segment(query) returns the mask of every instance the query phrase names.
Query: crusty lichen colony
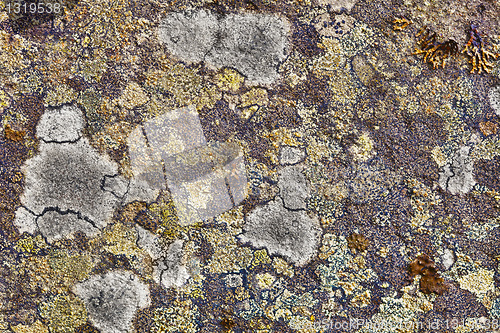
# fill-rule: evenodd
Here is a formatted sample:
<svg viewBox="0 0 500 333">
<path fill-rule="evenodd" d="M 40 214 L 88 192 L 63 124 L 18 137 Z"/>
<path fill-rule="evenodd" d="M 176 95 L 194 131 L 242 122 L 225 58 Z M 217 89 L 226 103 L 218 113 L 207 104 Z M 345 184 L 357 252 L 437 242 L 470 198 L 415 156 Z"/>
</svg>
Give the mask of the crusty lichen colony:
<svg viewBox="0 0 500 333">
<path fill-rule="evenodd" d="M 86 0 L 59 2 L 60 13 L 15 15 L 12 11 L 15 1 L 1 0 L 0 13 L 0 332 L 103 332 L 375 332 L 397 332 L 490 332 L 500 329 L 500 165 L 500 4 L 494 1 L 268 0 L 237 1 L 187 0 Z"/>
</svg>

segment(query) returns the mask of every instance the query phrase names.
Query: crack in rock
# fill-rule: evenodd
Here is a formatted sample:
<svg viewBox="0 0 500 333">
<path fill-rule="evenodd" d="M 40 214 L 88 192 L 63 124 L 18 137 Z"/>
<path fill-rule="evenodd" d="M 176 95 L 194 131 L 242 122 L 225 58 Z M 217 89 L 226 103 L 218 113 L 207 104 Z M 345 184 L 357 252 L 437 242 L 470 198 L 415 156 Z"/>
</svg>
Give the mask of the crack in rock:
<svg viewBox="0 0 500 333">
<path fill-rule="evenodd" d="M 474 169 L 474 165 L 473 161 L 470 157 L 470 147 L 466 146 L 462 146 L 456 150 L 452 158 L 451 162 L 445 165 L 440 173 L 439 183 L 440 187 L 454 195 L 459 194 L 465 194 L 469 192 L 476 183 L 473 173 Z"/>
<path fill-rule="evenodd" d="M 186 265 L 182 262 L 184 240 L 177 240 L 170 244 L 166 250 L 159 237 L 147 230 L 141 227 L 136 225 L 137 237 L 137 245 L 148 253 L 153 260 L 153 278 L 155 282 L 166 288 L 174 287 L 178 288 L 185 284 L 190 277 Z"/>
</svg>

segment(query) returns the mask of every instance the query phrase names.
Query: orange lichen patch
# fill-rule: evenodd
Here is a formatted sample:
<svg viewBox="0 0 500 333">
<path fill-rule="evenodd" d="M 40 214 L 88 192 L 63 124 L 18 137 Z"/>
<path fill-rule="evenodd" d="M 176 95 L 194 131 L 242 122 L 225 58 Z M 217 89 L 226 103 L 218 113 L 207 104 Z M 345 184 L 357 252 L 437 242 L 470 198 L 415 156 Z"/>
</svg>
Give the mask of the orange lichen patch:
<svg viewBox="0 0 500 333">
<path fill-rule="evenodd" d="M 369 245 L 369 241 L 366 237 L 362 235 L 357 233 L 353 233 L 348 237 L 347 238 L 348 247 L 352 250 L 356 250 L 362 252 L 366 251 Z"/>
<path fill-rule="evenodd" d="M 440 277 L 437 272 L 427 269 L 423 269 L 422 276 L 420 280 L 420 285 L 419 287 L 420 291 L 426 294 L 437 293 L 435 294 L 441 295 L 448 289 L 444 282 L 443 278 Z"/>
<path fill-rule="evenodd" d="M 489 44 L 478 31 L 476 26 L 472 25 L 470 33 L 470 38 L 463 50 L 462 53 L 466 53 L 470 58 L 469 62 L 473 65 L 470 73 L 474 73 L 477 69 L 479 75 L 483 70 L 487 73 L 490 73 L 494 65 L 491 61 L 497 59 L 500 55 L 500 54 L 491 52 Z"/>
<path fill-rule="evenodd" d="M 481 132 L 486 136 L 487 136 L 498 133 L 497 132 L 498 127 L 497 124 L 489 121 L 488 121 L 484 122 L 481 122 L 479 125 Z"/>
<path fill-rule="evenodd" d="M 397 31 L 401 31 L 405 29 L 406 27 L 412 23 L 411 21 L 405 18 L 397 18 L 393 20 L 393 30 Z"/>
<path fill-rule="evenodd" d="M 446 60 L 452 56 L 456 55 L 458 52 L 458 45 L 455 41 L 451 40 L 443 42 L 438 42 L 438 37 L 436 33 L 424 27 L 420 31 L 417 35 L 417 37 L 421 36 L 417 43 L 419 48 L 412 54 L 424 54 L 424 61 L 432 64 L 434 69 L 441 65 L 444 69 L 446 62 Z"/>
<path fill-rule="evenodd" d="M 427 267 L 435 267 L 435 263 L 432 261 L 428 255 L 424 254 L 417 257 L 414 261 L 410 263 L 409 268 L 409 272 L 411 276 L 412 277 L 417 276 L 415 275 L 421 274 L 422 270 Z"/>
<path fill-rule="evenodd" d="M 420 291 L 427 294 L 434 293 L 441 295 L 447 290 L 447 287 L 443 280 L 440 276 L 436 268 L 434 262 L 428 255 L 424 254 L 417 257 L 414 261 L 410 263 L 409 268 L 409 272 L 412 278 L 417 275 L 421 275 L 420 283 L 419 287 Z"/>
<path fill-rule="evenodd" d="M 13 141 L 18 142 L 23 140 L 26 133 L 24 132 L 26 131 L 21 131 L 15 130 L 10 127 L 10 125 L 6 124 L 4 130 L 5 137 L 9 140 Z"/>
</svg>

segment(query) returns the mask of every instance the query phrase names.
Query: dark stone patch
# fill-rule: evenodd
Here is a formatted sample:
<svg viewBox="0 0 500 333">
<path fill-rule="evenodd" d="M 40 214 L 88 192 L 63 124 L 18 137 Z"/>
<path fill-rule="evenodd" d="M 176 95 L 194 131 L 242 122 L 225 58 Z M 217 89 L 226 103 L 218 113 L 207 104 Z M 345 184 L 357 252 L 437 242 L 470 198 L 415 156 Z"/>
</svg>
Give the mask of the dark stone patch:
<svg viewBox="0 0 500 333">
<path fill-rule="evenodd" d="M 214 253 L 214 251 L 212 245 L 200 234 L 199 234 L 195 237 L 190 237 L 191 239 L 192 240 L 196 242 L 197 248 L 195 255 L 196 256 L 200 259 L 203 264 L 209 263 L 208 262 Z"/>
<path fill-rule="evenodd" d="M 205 106 L 199 113 L 200 121 L 207 141 L 224 141 L 235 134 L 238 130 L 240 126 L 240 118 L 236 112 L 230 109 L 228 103 L 225 101 L 221 100 L 216 103 L 214 107 L 210 109 Z"/>
<path fill-rule="evenodd" d="M 320 278 L 318 276 L 315 272 L 315 269 L 311 269 L 314 264 L 315 263 L 311 263 L 304 267 L 295 267 L 294 273 L 295 273 L 293 277 L 289 280 L 289 288 L 297 290 L 297 292 L 302 293 L 307 291 L 311 291 L 319 287 L 321 284 Z"/>
<path fill-rule="evenodd" d="M 150 287 L 151 307 L 152 309 L 156 308 L 169 307 L 174 301 L 177 297 L 176 293 L 171 287 L 167 290 L 160 286 L 156 284 L 151 284 Z"/>
<path fill-rule="evenodd" d="M 34 138 L 36 133 L 36 127 L 41 116 L 45 110 L 42 99 L 36 96 L 24 95 L 13 105 L 13 111 L 24 115 L 27 120 L 22 129 L 26 132 L 26 136 Z"/>
<path fill-rule="evenodd" d="M 78 0 L 53 0 L 42 2 L 31 0 L 10 0 L 6 2 L 6 10 L 9 17 L 11 26 L 14 32 L 31 37 L 33 36 L 33 32 L 37 32 L 37 28 L 44 27 L 49 32 L 54 19 L 58 16 L 64 15 L 65 8 L 72 9 L 77 4 Z"/>
<path fill-rule="evenodd" d="M 151 330 L 155 325 L 153 318 L 154 318 L 154 309 L 150 308 L 146 308 L 148 309 L 143 309 L 138 311 L 135 318 L 134 323 L 134 328 L 136 329 L 137 333 L 146 333 L 151 332 Z"/>
<path fill-rule="evenodd" d="M 491 189 L 496 191 L 500 191 L 500 156 L 497 156 L 490 160 L 480 159 L 474 163 L 474 176 L 478 184 L 485 186 Z"/>
<path fill-rule="evenodd" d="M 434 309 L 422 315 L 421 321 L 428 325 L 432 323 L 441 323 L 439 328 L 431 331 L 436 332 L 450 332 L 452 323 L 455 323 L 458 319 L 458 324 L 467 318 L 478 318 L 483 316 L 488 317 L 487 309 L 482 304 L 478 302 L 474 294 L 459 288 L 451 284 L 449 291 L 441 296 L 438 297 L 434 303 Z M 445 322 L 450 323 L 447 329 Z"/>
<path fill-rule="evenodd" d="M 325 76 L 320 77 L 310 74 L 309 73 L 307 79 L 300 83 L 295 87 L 292 88 L 284 85 L 279 87 L 281 88 L 275 93 L 289 100 L 300 100 L 307 106 L 317 106 L 320 111 L 323 109 L 326 110 L 330 104 L 331 94 L 329 84 L 329 78 Z"/>
<path fill-rule="evenodd" d="M 292 42 L 293 48 L 301 54 L 306 57 L 316 57 L 324 53 L 324 50 L 318 47 L 320 39 L 320 35 L 313 26 L 306 24 L 296 24 L 292 36 Z"/>
<path fill-rule="evenodd" d="M 427 185 L 431 185 L 439 179 L 439 170 L 437 165 L 433 160 L 430 152 L 430 148 L 443 143 L 444 139 L 446 138 L 442 121 L 439 117 L 420 115 L 405 115 L 401 119 L 395 118 L 389 118 L 385 124 L 373 136 L 376 146 L 376 150 L 392 170 L 396 170 L 405 175 L 420 178 Z"/>
<path fill-rule="evenodd" d="M 392 0 L 388 1 L 382 0 L 362 0 L 355 4 L 350 13 L 355 19 L 360 20 L 371 26 L 375 26 L 379 28 L 385 28 L 392 27 L 391 23 L 397 13 L 403 10 L 400 7 L 401 0 Z"/>
<path fill-rule="evenodd" d="M 279 104 L 274 108 L 266 109 L 262 109 L 259 115 L 262 122 L 262 126 L 266 129 L 270 131 L 275 130 L 279 128 L 296 128 L 302 125 L 302 120 L 299 115 L 295 107 L 289 106 L 290 105 Z"/>
<path fill-rule="evenodd" d="M 99 89 L 103 95 L 108 96 L 112 98 L 116 98 L 119 97 L 123 89 L 124 84 L 124 80 L 115 70 L 109 69 L 104 73 L 99 82 Z"/>
<path fill-rule="evenodd" d="M 386 281 L 398 292 L 410 279 L 407 269 L 408 262 L 405 259 L 399 252 L 400 247 L 406 246 L 406 244 L 388 228 L 381 228 L 369 235 L 369 239 L 373 241 L 373 246 L 369 248 L 366 258 L 368 267 L 372 268 L 374 270 L 381 281 Z M 389 250 L 385 258 L 379 254 L 379 251 L 382 246 L 387 248 Z"/>
<path fill-rule="evenodd" d="M 88 85 L 86 83 L 83 77 L 77 76 L 72 76 L 74 77 L 69 77 L 65 79 L 67 85 L 73 89 L 74 90 L 78 92 L 82 91 L 86 89 Z"/>
<path fill-rule="evenodd" d="M 101 261 L 94 267 L 92 271 L 92 275 L 100 274 L 104 274 L 109 270 L 114 270 L 119 269 L 130 270 L 132 271 L 133 269 L 126 255 L 116 255 L 106 252 L 101 255 Z"/>
<path fill-rule="evenodd" d="M 31 282 L 32 279 L 27 271 L 20 272 L 16 270 L 15 266 L 8 268 L 4 263 L 0 268 L 0 289 L 2 293 L 0 297 L 0 302 L 2 305 L 2 313 L 7 321 L 15 324 L 22 324 L 27 325 L 31 324 L 39 318 L 37 305 L 42 301 L 42 292 L 39 287 L 35 287 L 36 283 Z M 16 264 L 19 265 L 18 261 Z"/>
<path fill-rule="evenodd" d="M 74 233 L 74 240 L 73 242 L 77 249 L 81 250 L 82 251 L 87 251 L 89 248 L 88 239 L 85 233 L 78 231 Z"/>
<path fill-rule="evenodd" d="M 494 199 L 486 195 L 479 195 L 469 194 L 465 196 L 453 195 L 442 192 L 442 203 L 434 208 L 435 211 L 438 216 L 446 217 L 451 214 L 458 222 L 453 224 L 456 230 L 460 233 L 464 232 L 465 230 L 463 226 L 459 228 L 462 225 L 460 221 L 467 221 L 481 224 L 486 223 L 490 219 L 498 216 L 498 210 L 494 208 L 496 204 Z"/>
</svg>

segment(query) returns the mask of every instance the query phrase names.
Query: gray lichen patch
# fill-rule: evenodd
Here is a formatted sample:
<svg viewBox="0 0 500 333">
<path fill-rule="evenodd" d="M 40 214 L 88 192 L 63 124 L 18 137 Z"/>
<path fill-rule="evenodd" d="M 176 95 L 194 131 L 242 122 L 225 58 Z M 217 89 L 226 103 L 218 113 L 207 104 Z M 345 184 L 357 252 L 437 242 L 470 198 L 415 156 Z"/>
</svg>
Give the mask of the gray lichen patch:
<svg viewBox="0 0 500 333">
<path fill-rule="evenodd" d="M 306 209 L 306 201 L 309 196 L 310 190 L 305 176 L 300 166 L 289 166 L 282 169 L 279 175 L 278 185 L 280 190 L 280 195 L 283 200 L 284 207 L 288 209 Z"/>
<path fill-rule="evenodd" d="M 163 246 L 161 242 L 159 237 L 148 230 L 145 229 L 138 225 L 134 225 L 137 233 L 137 244 L 140 248 L 145 250 L 150 256 L 154 260 L 158 259 L 165 255 L 165 251 L 163 250 Z"/>
<path fill-rule="evenodd" d="M 54 210 L 45 212 L 45 213 L 37 218 L 37 225 L 41 233 L 46 237 L 49 242 L 60 239 L 67 235 L 69 235 L 76 231 L 84 232 L 88 236 L 95 236 L 100 230 L 89 221 L 81 218 L 75 212 L 61 212 Z"/>
<path fill-rule="evenodd" d="M 52 110 L 43 115 L 37 128 L 37 136 L 43 140 L 40 144 L 40 153 L 26 162 L 22 169 L 25 175 L 25 190 L 21 198 L 22 206 L 16 216 L 15 224 L 23 231 L 34 232 L 38 229 L 49 241 L 66 237 L 76 231 L 94 234 L 98 228 L 104 227 L 107 223 L 118 202 L 117 196 L 104 188 L 106 177 L 116 177 L 118 170 L 117 165 L 108 158 L 100 155 L 93 149 L 85 138 L 80 137 L 81 133 L 83 116 L 78 108 L 68 106 L 64 106 L 58 110 Z M 124 192 L 123 186 L 115 188 L 115 192 Z M 32 224 L 35 217 L 35 225 Z"/>
<path fill-rule="evenodd" d="M 16 211 L 15 216 L 15 224 L 19 230 L 20 234 L 25 232 L 33 234 L 37 231 L 37 227 L 36 222 L 37 216 L 35 215 L 24 207 L 20 206 Z"/>
<path fill-rule="evenodd" d="M 350 11 L 358 1 L 359 0 L 319 0 L 319 4 L 324 6 L 328 6 L 330 7 L 332 11 L 340 11 L 343 9 L 347 9 L 345 10 Z"/>
<path fill-rule="evenodd" d="M 105 175 L 103 180 L 102 187 L 103 190 L 112 193 L 116 197 L 122 199 L 128 193 L 129 189 L 129 181 L 118 175 L 109 176 Z"/>
<path fill-rule="evenodd" d="M 129 332 L 132 328 L 132 322 L 138 309 L 147 308 L 151 303 L 149 290 L 147 285 L 140 281 L 135 274 L 123 271 L 113 271 L 102 275 L 96 275 L 91 277 L 87 280 L 75 285 L 74 290 L 75 294 L 82 299 L 86 307 L 91 323 L 103 333 L 108 333 Z"/>
<path fill-rule="evenodd" d="M 84 121 L 82 113 L 78 109 L 78 108 L 72 105 L 65 105 L 59 108 L 47 110 L 41 118 L 37 127 L 37 136 L 42 140 L 46 142 L 73 142 L 80 139 L 82 130 L 84 126 Z"/>
<path fill-rule="evenodd" d="M 274 15 L 252 14 L 245 14 L 243 15 L 229 15 L 220 22 L 220 34 L 223 36 L 208 55 L 207 61 L 221 67 L 233 67 L 237 69 L 245 75 L 251 83 L 262 84 L 269 84 L 274 82 L 278 77 L 277 69 L 280 62 L 284 60 L 286 56 L 288 47 L 288 43 L 287 36 L 289 29 L 287 22 Z"/>
<path fill-rule="evenodd" d="M 253 247 L 259 248 L 264 247 L 272 254 L 283 256 L 298 265 L 302 265 L 306 263 L 315 255 L 317 246 L 321 232 L 317 218 L 312 218 L 308 216 L 304 210 L 295 211 L 291 211 L 285 208 L 281 199 L 278 198 L 263 206 L 256 207 L 247 217 L 243 234 L 239 236 L 241 241 L 251 243 Z"/>
<path fill-rule="evenodd" d="M 79 212 L 100 226 L 104 226 L 115 206 L 116 199 L 110 192 L 104 191 L 101 187 L 102 181 L 106 175 L 115 175 L 117 171 L 117 165 L 108 159 L 100 155 L 91 147 L 86 139 L 82 139 L 75 143 L 58 143 L 40 144 L 40 154 L 26 162 L 24 169 L 26 176 L 26 187 L 22 199 L 23 205 L 37 215 L 41 215 L 46 207 L 57 207 L 62 211 L 70 210 Z"/>
<path fill-rule="evenodd" d="M 203 61 L 206 55 L 213 46 L 218 29 L 218 22 L 216 16 L 205 10 L 196 10 L 198 11 L 174 12 L 168 14 L 161 23 L 158 32 L 160 39 L 170 51 L 175 56 L 189 62 L 198 62 Z"/>
<path fill-rule="evenodd" d="M 165 288 L 175 287 L 179 288 L 186 283 L 190 276 L 186 266 L 183 263 L 183 247 L 184 241 L 180 240 L 175 240 L 168 248 L 166 256 L 163 257 L 158 260 L 153 274 L 156 281 L 162 285 Z"/>
<path fill-rule="evenodd" d="M 301 162 L 305 159 L 306 155 L 304 150 L 300 148 L 288 146 L 282 146 L 280 152 L 280 164 L 285 165 L 293 165 Z"/>
<path fill-rule="evenodd" d="M 185 284 L 190 275 L 186 266 L 183 262 L 183 258 L 184 254 L 183 249 L 184 240 L 176 240 L 168 246 L 165 245 L 160 237 L 141 227 L 136 225 L 137 237 L 137 245 L 148 253 L 153 261 L 153 280 L 165 288 L 169 288 L 173 287 L 178 288 Z"/>
<path fill-rule="evenodd" d="M 205 10 L 177 12 L 170 13 L 163 19 L 158 32 L 159 38 L 171 53 L 183 61 L 192 62 L 206 61 L 210 65 L 217 67 L 233 67 L 245 75 L 251 84 L 271 84 L 279 77 L 277 70 L 279 65 L 286 57 L 288 50 L 288 35 L 290 28 L 289 23 L 275 15 L 263 14 L 229 14 L 220 19 Z"/>
<path fill-rule="evenodd" d="M 451 162 L 445 165 L 440 173 L 439 184 L 442 189 L 449 191 L 452 195 L 461 194 L 466 194 L 471 190 L 476 183 L 473 173 L 474 169 L 474 165 L 473 160 L 469 157 L 470 151 L 470 147 L 466 146 L 461 146 L 454 154 Z"/>
<path fill-rule="evenodd" d="M 490 89 L 488 95 L 490 105 L 497 115 L 500 116 L 500 86 L 497 86 Z"/>
</svg>

